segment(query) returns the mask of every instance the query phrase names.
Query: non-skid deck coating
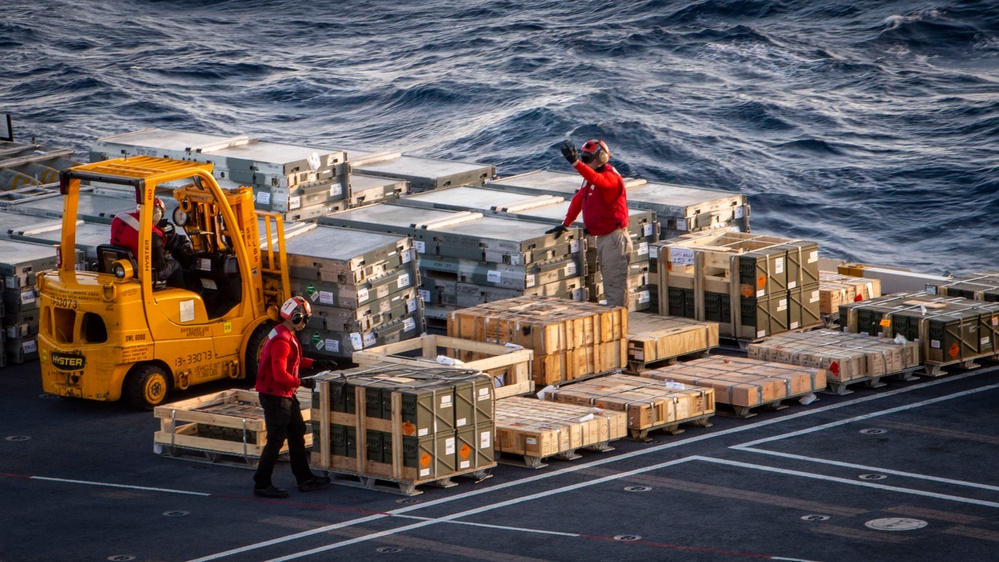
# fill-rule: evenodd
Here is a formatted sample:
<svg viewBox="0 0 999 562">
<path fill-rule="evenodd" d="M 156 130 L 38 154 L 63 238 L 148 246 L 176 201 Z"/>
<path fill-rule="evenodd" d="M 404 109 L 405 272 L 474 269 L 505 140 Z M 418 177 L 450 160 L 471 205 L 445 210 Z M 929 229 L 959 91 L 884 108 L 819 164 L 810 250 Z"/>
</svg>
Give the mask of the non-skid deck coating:
<svg viewBox="0 0 999 562">
<path fill-rule="evenodd" d="M 642 560 L 738 561 L 743 560 L 882 561 L 996 560 L 999 556 L 999 473 L 994 468 L 999 442 L 999 367 L 990 362 L 980 369 L 908 382 L 889 379 L 886 388 L 856 387 L 849 396 L 825 394 L 807 407 L 794 402 L 780 412 L 763 409 L 751 420 L 716 415 L 710 428 L 692 426 L 680 435 L 653 433 L 651 443 L 617 440 L 611 453 L 584 451 L 574 462 L 551 459 L 543 470 L 502 464 L 481 484 L 458 477 L 453 488 L 420 487 L 425 493 L 413 498 L 341 486 L 308 494 L 296 492 L 288 464 L 279 464 L 274 481 L 292 492 L 287 500 L 263 500 L 251 496 L 251 472 L 244 468 L 162 457 L 153 453 L 153 434 L 159 425 L 151 413 L 130 412 L 124 405 L 64 400 L 41 393 L 37 362 L 0 369 L 0 529 L 0 561 L 104 560 L 167 561 L 198 560 L 426 560 L 436 562 L 456 560 Z M 180 394 L 179 399 L 228 388 L 224 385 Z"/>
</svg>

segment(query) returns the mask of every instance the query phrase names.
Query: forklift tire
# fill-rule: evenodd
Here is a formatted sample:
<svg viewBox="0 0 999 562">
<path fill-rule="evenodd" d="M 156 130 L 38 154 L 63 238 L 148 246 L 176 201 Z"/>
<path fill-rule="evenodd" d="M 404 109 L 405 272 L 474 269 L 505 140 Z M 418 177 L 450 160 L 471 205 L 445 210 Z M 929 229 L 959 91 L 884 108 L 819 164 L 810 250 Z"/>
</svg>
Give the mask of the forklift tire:
<svg viewBox="0 0 999 562">
<path fill-rule="evenodd" d="M 256 327 L 248 341 L 245 353 L 244 362 L 245 367 L 244 372 L 245 383 L 251 388 L 255 385 L 257 373 L 258 373 L 260 356 L 265 342 L 273 327 L 270 323 L 265 323 Z"/>
<path fill-rule="evenodd" d="M 145 364 L 137 367 L 126 379 L 124 393 L 129 404 L 136 409 L 148 411 L 164 402 L 169 391 L 169 381 L 167 375 L 161 367 L 151 364 Z"/>
</svg>

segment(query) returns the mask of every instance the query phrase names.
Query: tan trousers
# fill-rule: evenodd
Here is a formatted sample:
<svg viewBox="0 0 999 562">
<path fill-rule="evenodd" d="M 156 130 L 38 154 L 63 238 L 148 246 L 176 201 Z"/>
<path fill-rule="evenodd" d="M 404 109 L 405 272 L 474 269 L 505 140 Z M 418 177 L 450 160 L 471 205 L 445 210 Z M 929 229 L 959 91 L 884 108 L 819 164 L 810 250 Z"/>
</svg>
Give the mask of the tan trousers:
<svg viewBox="0 0 999 562">
<path fill-rule="evenodd" d="M 619 229 L 606 235 L 596 237 L 597 253 L 597 258 L 603 281 L 604 293 L 606 297 L 607 306 L 617 307 L 622 306 L 628 308 L 628 278 L 630 258 L 633 249 L 632 242 L 626 229 Z"/>
</svg>

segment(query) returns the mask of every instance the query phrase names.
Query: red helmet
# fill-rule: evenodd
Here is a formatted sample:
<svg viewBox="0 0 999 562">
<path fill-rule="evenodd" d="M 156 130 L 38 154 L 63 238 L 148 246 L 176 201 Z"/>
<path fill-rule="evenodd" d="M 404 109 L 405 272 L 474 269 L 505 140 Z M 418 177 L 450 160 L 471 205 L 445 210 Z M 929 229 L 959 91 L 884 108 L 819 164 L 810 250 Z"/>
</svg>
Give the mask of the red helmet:
<svg viewBox="0 0 999 562">
<path fill-rule="evenodd" d="M 283 320 L 289 320 L 294 324 L 300 324 L 308 321 L 311 315 L 311 306 L 302 296 L 294 296 L 285 301 L 280 310 L 280 315 Z"/>
<path fill-rule="evenodd" d="M 608 147 L 603 141 L 596 139 L 591 139 L 582 145 L 580 153 L 580 160 L 589 165 L 593 161 L 594 167 L 598 167 L 602 166 L 608 162 L 610 157 L 610 153 Z"/>
</svg>

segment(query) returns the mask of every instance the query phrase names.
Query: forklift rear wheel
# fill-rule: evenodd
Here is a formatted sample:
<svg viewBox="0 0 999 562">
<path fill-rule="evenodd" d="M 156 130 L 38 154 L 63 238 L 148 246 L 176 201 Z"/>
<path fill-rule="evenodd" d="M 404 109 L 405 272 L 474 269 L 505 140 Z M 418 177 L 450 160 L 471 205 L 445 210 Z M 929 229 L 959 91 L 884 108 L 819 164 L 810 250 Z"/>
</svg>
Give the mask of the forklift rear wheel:
<svg viewBox="0 0 999 562">
<path fill-rule="evenodd" d="M 169 390 L 169 385 L 167 376 L 163 369 L 155 365 L 143 365 L 133 372 L 126 381 L 125 393 L 129 404 L 138 409 L 147 411 L 164 402 Z"/>
</svg>

